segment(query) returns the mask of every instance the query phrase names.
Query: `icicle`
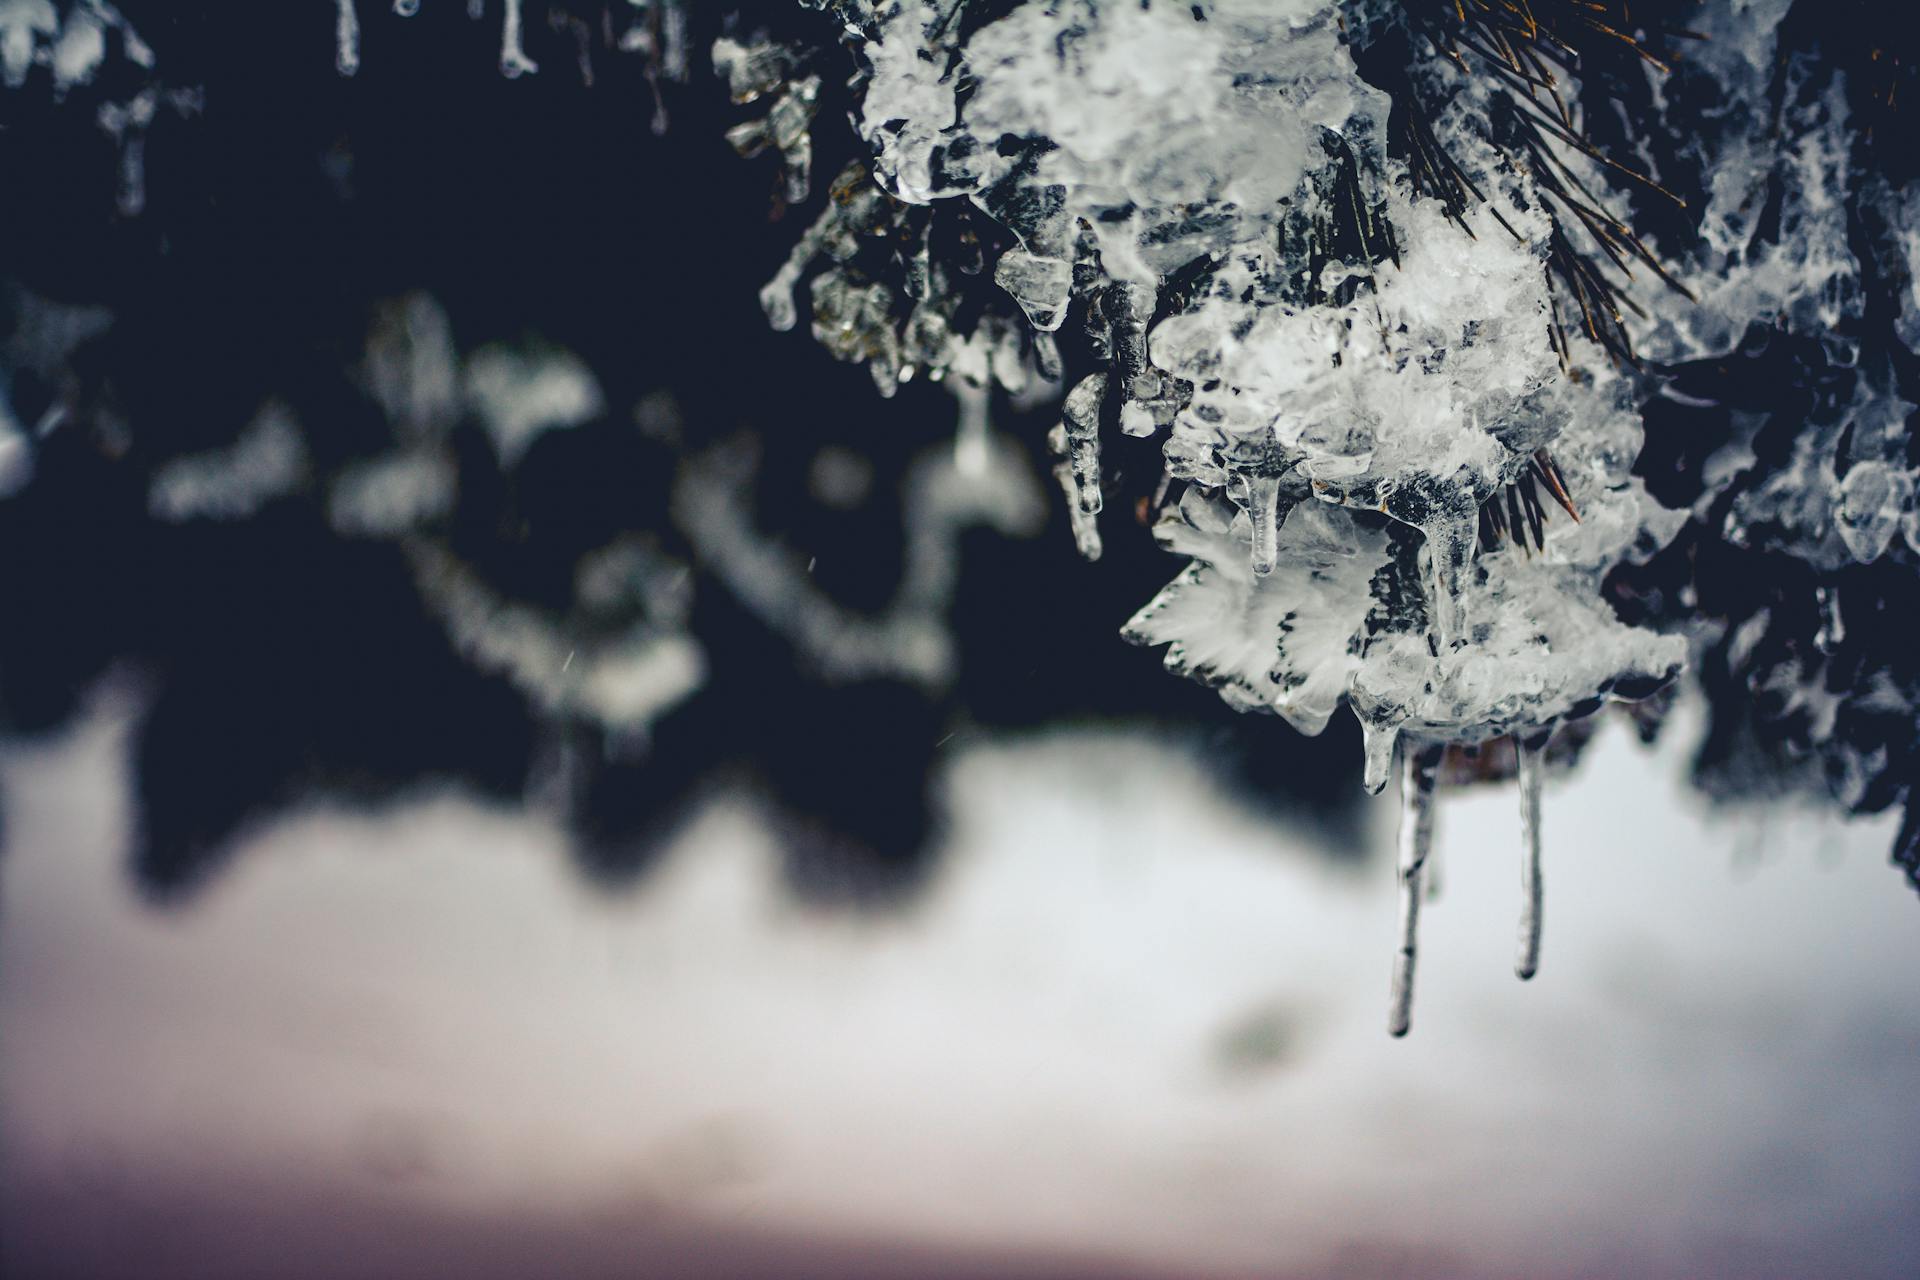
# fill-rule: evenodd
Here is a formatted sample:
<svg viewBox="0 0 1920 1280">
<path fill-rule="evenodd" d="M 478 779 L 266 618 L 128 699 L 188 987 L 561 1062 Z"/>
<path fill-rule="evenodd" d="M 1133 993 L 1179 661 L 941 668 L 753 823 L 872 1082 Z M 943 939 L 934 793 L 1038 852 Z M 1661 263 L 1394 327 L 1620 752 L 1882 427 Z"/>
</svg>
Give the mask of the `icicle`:
<svg viewBox="0 0 1920 1280">
<path fill-rule="evenodd" d="M 1362 716 L 1364 764 L 1363 784 L 1368 794 L 1377 795 L 1383 792 L 1391 766 L 1399 731 L 1397 727 L 1381 726 Z"/>
<path fill-rule="evenodd" d="M 1143 289 L 1125 282 L 1118 282 L 1109 289 L 1106 299 L 1106 308 L 1110 315 L 1110 338 L 1115 366 L 1120 374 L 1122 397 L 1128 400 L 1149 398 L 1160 393 L 1161 374 L 1148 363 L 1146 330 L 1153 308 Z"/>
<path fill-rule="evenodd" d="M 956 468 L 962 475 L 977 479 L 987 475 L 990 459 L 989 391 L 984 387 L 975 386 L 963 379 L 957 378 L 950 384 L 960 404 L 960 416 L 956 435 L 954 460 Z"/>
<path fill-rule="evenodd" d="M 812 155 L 810 128 L 817 107 L 820 79 L 817 75 L 792 82 L 774 103 L 766 119 L 768 138 L 780 152 L 785 181 L 785 198 L 789 204 L 804 204 L 810 191 Z"/>
<path fill-rule="evenodd" d="M 1464 600 L 1478 534 L 1477 508 L 1470 508 L 1464 516 L 1445 516 L 1422 526 L 1431 560 L 1433 620 L 1436 636 L 1443 651 L 1455 647 L 1466 640 Z"/>
<path fill-rule="evenodd" d="M 393 0 L 392 10 L 395 14 L 404 18 L 411 18 L 417 14 L 420 0 Z"/>
<path fill-rule="evenodd" d="M 1820 611 L 1820 626 L 1815 638 L 1815 647 L 1823 654 L 1831 655 L 1845 639 L 1845 630 L 1840 611 L 1836 587 L 1824 586 L 1816 587 L 1816 598 Z"/>
<path fill-rule="evenodd" d="M 1434 796 L 1443 746 L 1433 745 L 1404 752 L 1401 788 L 1402 813 L 1398 839 L 1398 943 L 1392 975 L 1388 1031 L 1397 1038 L 1409 1031 L 1423 871 L 1432 845 L 1434 826 Z"/>
<path fill-rule="evenodd" d="M 1090 561 L 1099 559 L 1103 549 L 1096 518 L 1097 513 L 1086 510 L 1080 498 L 1080 483 L 1069 457 L 1072 446 L 1065 423 L 1054 425 L 1048 436 L 1049 446 L 1059 459 L 1051 470 L 1066 496 L 1071 528 L 1079 554 Z"/>
<path fill-rule="evenodd" d="M 129 134 L 122 146 L 119 184 L 116 191 L 116 207 L 123 216 L 136 217 L 143 211 L 146 195 L 144 159 L 144 131 Z"/>
<path fill-rule="evenodd" d="M 500 61 L 500 73 L 509 79 L 516 78 L 523 74 L 537 72 L 539 66 L 526 56 L 522 43 L 521 0 L 505 0 Z"/>
<path fill-rule="evenodd" d="M 932 219 L 930 215 L 921 225 L 916 235 L 913 250 L 905 259 L 905 286 L 907 294 L 917 301 L 924 302 L 930 299 L 934 291 L 930 248 Z"/>
<path fill-rule="evenodd" d="M 659 50 L 667 78 L 677 83 L 685 83 L 689 74 L 687 28 L 687 18 L 684 6 L 676 0 L 665 0 L 662 16 L 662 31 Z"/>
<path fill-rule="evenodd" d="M 484 8 L 485 0 L 468 0 L 468 16 L 470 20 L 477 21 L 484 17 Z"/>
<path fill-rule="evenodd" d="M 124 104 L 108 102 L 101 106 L 98 116 L 99 124 L 119 145 L 119 180 L 116 192 L 116 207 L 123 216 L 136 217 L 143 211 L 146 196 L 144 158 L 145 134 L 156 113 L 157 94 L 149 87 Z"/>
<path fill-rule="evenodd" d="M 1100 406 L 1106 391 L 1107 378 L 1105 373 L 1093 373 L 1080 381 L 1068 395 L 1063 407 L 1063 418 L 1073 485 L 1072 497 L 1078 510 L 1090 517 L 1101 512 L 1103 502 L 1100 485 L 1100 445 L 1098 435 Z"/>
<path fill-rule="evenodd" d="M 1279 504 L 1280 474 L 1253 473 L 1247 476 L 1248 514 L 1252 525 L 1251 554 L 1252 571 L 1257 576 L 1263 577 L 1273 572 L 1278 560 L 1278 539 L 1280 523 Z"/>
<path fill-rule="evenodd" d="M 359 28 L 353 0 L 336 0 L 337 17 L 336 22 L 336 71 L 343 76 L 353 76 L 359 68 Z"/>
<path fill-rule="evenodd" d="M 1540 823 L 1542 772 L 1545 750 L 1551 729 L 1523 736 L 1515 735 L 1515 742 L 1523 850 L 1521 878 L 1522 906 L 1515 970 L 1521 980 L 1530 980 L 1538 970 L 1542 923 L 1541 844 Z"/>
</svg>

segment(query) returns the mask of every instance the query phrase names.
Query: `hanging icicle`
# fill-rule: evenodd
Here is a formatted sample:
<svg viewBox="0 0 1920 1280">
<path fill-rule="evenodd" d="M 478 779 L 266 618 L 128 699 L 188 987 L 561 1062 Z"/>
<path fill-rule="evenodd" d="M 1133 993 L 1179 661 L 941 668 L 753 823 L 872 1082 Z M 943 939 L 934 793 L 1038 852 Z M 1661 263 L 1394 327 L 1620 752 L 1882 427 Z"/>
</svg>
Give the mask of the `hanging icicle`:
<svg viewBox="0 0 1920 1280">
<path fill-rule="evenodd" d="M 1398 941 L 1392 976 L 1388 1027 L 1391 1036 L 1404 1037 L 1409 1029 L 1417 946 L 1417 932 L 1425 865 L 1432 846 L 1435 822 L 1434 803 L 1438 769 L 1445 747 L 1407 743 L 1402 750 L 1401 814 L 1397 872 L 1399 891 Z"/>
<path fill-rule="evenodd" d="M 526 56 L 522 42 L 522 27 L 521 0 L 505 0 L 502 27 L 502 41 L 500 57 L 500 70 L 502 75 L 510 79 L 538 71 L 538 65 Z"/>
<path fill-rule="evenodd" d="M 1541 796 L 1545 750 L 1552 731 L 1548 729 L 1524 735 L 1515 734 L 1516 765 L 1521 814 L 1523 856 L 1521 873 L 1522 907 L 1515 967 L 1519 979 L 1530 980 L 1538 970 L 1542 927 L 1541 836 Z"/>
<path fill-rule="evenodd" d="M 356 74 L 360 64 L 359 43 L 359 26 L 353 0 L 336 0 L 336 71 L 343 76 L 352 76 Z"/>
</svg>

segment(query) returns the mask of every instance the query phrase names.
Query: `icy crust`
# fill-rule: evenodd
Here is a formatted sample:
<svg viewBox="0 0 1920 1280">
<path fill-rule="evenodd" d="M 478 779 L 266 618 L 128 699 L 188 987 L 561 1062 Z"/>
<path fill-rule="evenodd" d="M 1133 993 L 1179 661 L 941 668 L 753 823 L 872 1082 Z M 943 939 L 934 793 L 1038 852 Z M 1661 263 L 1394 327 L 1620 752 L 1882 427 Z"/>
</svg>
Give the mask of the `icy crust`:
<svg viewBox="0 0 1920 1280">
<path fill-rule="evenodd" d="M 1628 473 L 1640 445 L 1640 422 L 1618 376 L 1568 378 L 1549 345 L 1538 243 L 1545 225 L 1509 204 L 1507 222 L 1532 240 L 1515 240 L 1486 218 L 1472 240 L 1445 225 L 1436 205 L 1389 193 L 1386 204 L 1405 239 L 1400 262 L 1366 270 L 1367 285 L 1347 306 L 1303 306 L 1263 291 L 1286 267 L 1262 251 L 1243 250 L 1190 309 L 1155 326 L 1149 340 L 1155 362 L 1196 389 L 1174 421 L 1166 451 L 1172 473 L 1238 504 L 1187 495 L 1157 531 L 1163 544 L 1197 562 L 1128 625 L 1131 640 L 1169 644 L 1168 668 L 1215 685 L 1232 705 L 1276 710 L 1305 732 L 1317 732 L 1345 694 L 1370 732 L 1369 786 L 1383 785 L 1395 737 L 1464 744 L 1541 728 L 1593 710 L 1604 696 L 1641 696 L 1678 672 L 1685 642 L 1622 625 L 1599 599 L 1599 577 L 1621 559 L 1646 557 L 1673 538 L 1686 514 L 1661 508 Z M 1550 522 L 1538 553 L 1504 547 L 1476 558 L 1478 511 L 1549 445 L 1581 519 Z M 1418 530 L 1417 554 L 1388 556 L 1388 522 Z M 1260 546 L 1265 521 L 1277 528 L 1271 551 Z"/>
</svg>

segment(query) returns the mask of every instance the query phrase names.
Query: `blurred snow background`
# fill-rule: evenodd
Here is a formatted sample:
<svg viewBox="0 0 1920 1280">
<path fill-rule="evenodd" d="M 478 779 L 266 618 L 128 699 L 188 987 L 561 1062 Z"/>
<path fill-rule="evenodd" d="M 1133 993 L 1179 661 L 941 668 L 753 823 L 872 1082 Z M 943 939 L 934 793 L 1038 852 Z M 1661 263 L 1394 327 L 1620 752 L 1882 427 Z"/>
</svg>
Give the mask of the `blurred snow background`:
<svg viewBox="0 0 1920 1280">
<path fill-rule="evenodd" d="M 1252 812 L 1167 739 L 1091 727 L 953 738 L 936 771 L 952 815 L 933 882 L 907 905 L 877 913 L 805 905 L 781 886 L 779 836 L 752 800 L 719 791 L 645 880 L 614 896 L 580 881 L 550 820 L 449 790 L 362 810 L 316 802 L 260 822 L 241 839 L 253 851 L 180 910 L 152 912 L 123 873 L 133 826 L 127 743 L 141 700 L 111 683 L 69 731 L 0 754 L 0 1215 L 0 1263 L 31 1276 L 1016 1275 L 1913 1275 L 1920 1258 L 1908 1211 L 1920 1166 L 1920 1014 L 1909 985 L 1920 951 L 1909 900 L 1885 890 L 1887 825 L 1708 812 L 1682 780 L 1681 732 L 1651 753 L 1616 724 L 1548 791 L 1546 960 L 1532 985 L 1510 976 L 1518 898 L 1515 799 L 1509 787 L 1447 793 L 1440 817 L 1444 888 L 1427 916 L 1413 1036 L 1391 1042 L 1382 1025 L 1392 933 L 1391 797 L 1372 806 L 1374 858 L 1328 858 L 1324 834 Z"/>
</svg>

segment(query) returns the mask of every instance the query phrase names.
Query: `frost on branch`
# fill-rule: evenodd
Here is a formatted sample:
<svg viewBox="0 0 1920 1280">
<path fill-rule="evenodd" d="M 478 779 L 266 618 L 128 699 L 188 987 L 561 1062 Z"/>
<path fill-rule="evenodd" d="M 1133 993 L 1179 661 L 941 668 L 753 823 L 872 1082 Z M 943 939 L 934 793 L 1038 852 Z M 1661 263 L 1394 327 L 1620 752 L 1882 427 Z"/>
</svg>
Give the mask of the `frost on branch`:
<svg viewBox="0 0 1920 1280">
<path fill-rule="evenodd" d="M 1275 712 L 1314 734 L 1347 702 L 1366 729 L 1368 788 L 1383 788 L 1399 741 L 1410 760 L 1507 737 L 1542 746 L 1555 726 L 1661 687 L 1684 665 L 1686 641 L 1619 622 L 1600 592 L 1606 574 L 1670 542 L 1685 514 L 1662 508 L 1629 473 L 1640 444 L 1630 388 L 1612 361 L 1624 345 L 1616 306 L 1568 237 L 1596 163 L 1572 134 L 1490 135 L 1480 124 L 1512 105 L 1472 77 L 1416 5 L 1230 0 L 1193 4 L 828 2 L 859 59 L 854 119 L 872 163 L 849 171 L 762 298 L 776 328 L 797 323 L 796 287 L 820 258 L 833 262 L 812 284 L 814 336 L 838 358 L 868 362 L 883 393 L 920 368 L 935 376 L 953 363 L 961 312 L 952 297 L 981 266 L 928 254 L 927 244 L 978 242 L 984 218 L 999 249 L 979 334 L 1015 315 L 1030 328 L 1025 357 L 1050 380 L 1057 333 L 1096 366 L 1073 379 L 1049 442 L 1082 554 L 1100 555 L 1104 433 L 1160 437 L 1166 478 L 1155 537 L 1190 565 L 1125 628 L 1129 640 L 1166 647 L 1167 667 L 1213 686 L 1235 709 Z M 1396 40 L 1429 45 L 1407 74 L 1425 132 L 1412 155 L 1389 125 L 1409 105 L 1363 76 L 1356 59 Z M 721 42 L 714 52 L 737 86 L 750 65 L 756 92 L 811 95 L 779 52 Z M 1587 220 L 1600 252 L 1650 254 L 1623 229 Z M 1591 347 L 1570 342 L 1566 315 L 1585 316 Z M 1538 767 L 1528 764 L 1526 813 L 1538 815 Z"/>
</svg>

